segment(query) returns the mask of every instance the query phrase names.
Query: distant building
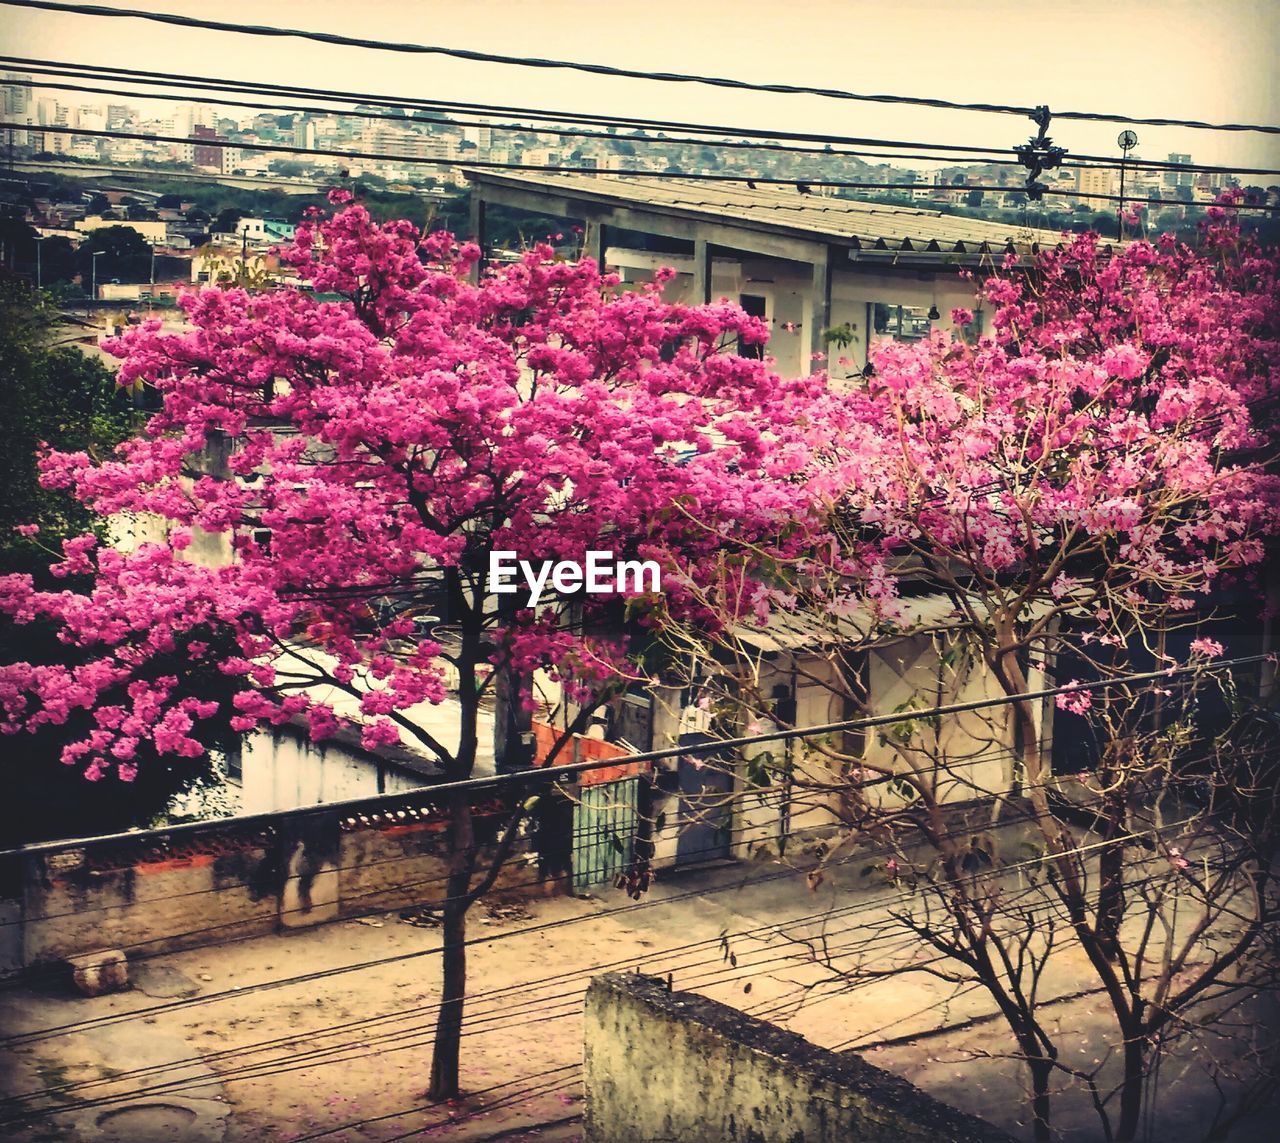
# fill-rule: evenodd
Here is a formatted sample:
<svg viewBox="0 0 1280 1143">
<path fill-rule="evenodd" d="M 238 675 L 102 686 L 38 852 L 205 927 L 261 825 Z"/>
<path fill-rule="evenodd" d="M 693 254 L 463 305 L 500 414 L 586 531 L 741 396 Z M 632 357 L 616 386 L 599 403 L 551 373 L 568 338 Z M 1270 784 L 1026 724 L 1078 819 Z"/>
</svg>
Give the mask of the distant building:
<svg viewBox="0 0 1280 1143">
<path fill-rule="evenodd" d="M 1108 168 L 1079 166 L 1075 170 L 1075 191 L 1085 202 L 1100 210 L 1107 209 L 1106 196 L 1114 195 L 1117 190 L 1117 172 Z M 1097 198 L 1090 196 L 1103 196 Z"/>
<path fill-rule="evenodd" d="M 856 371 L 866 364 L 869 352 L 879 340 L 916 339 L 951 326 L 951 310 L 974 307 L 974 286 L 956 272 L 963 267 L 980 267 L 1010 251 L 1021 257 L 1061 244 L 1061 234 L 1008 224 L 946 215 L 925 208 L 799 194 L 792 188 L 750 188 L 595 174 L 540 174 L 480 170 L 467 172 L 472 185 L 473 234 L 483 242 L 487 203 L 585 222 L 587 251 L 631 282 L 650 281 L 658 268 L 671 265 L 678 273 L 665 292 L 669 301 L 694 302 L 729 296 L 773 329 L 769 350 L 783 376 L 810 372 L 814 353 L 829 353 Z M 644 250 L 617 240 L 623 232 L 650 236 L 658 244 Z"/>
<path fill-rule="evenodd" d="M 131 221 L 108 219 L 98 216 L 87 216 L 74 222 L 75 229 L 83 234 L 107 227 L 123 227 L 133 230 L 149 243 L 163 242 L 166 237 L 167 223 L 160 221 Z"/>
<path fill-rule="evenodd" d="M 221 154 L 222 148 L 213 143 L 200 143 L 199 140 L 217 140 L 222 138 L 214 127 L 202 124 L 197 124 L 192 129 L 192 139 L 196 141 L 192 149 L 192 161 L 195 166 L 221 168 Z"/>
<path fill-rule="evenodd" d="M 1166 170 L 1164 174 L 1164 186 L 1171 189 L 1177 187 L 1191 187 L 1193 183 L 1194 172 L 1185 171 Z M 1167 163 L 1185 166 L 1189 166 L 1192 160 L 1190 154 L 1176 153 L 1170 153 L 1167 157 Z"/>
<path fill-rule="evenodd" d="M 25 121 L 32 105 L 31 88 L 25 85 L 30 83 L 31 76 L 11 73 L 6 73 L 0 80 L 0 97 L 2 97 L 4 114 L 7 121 Z"/>
<path fill-rule="evenodd" d="M 35 119 L 30 87 L 16 81 L 30 81 L 30 76 L 8 73 L 3 76 L 3 82 L 0 86 L 0 105 L 6 122 L 34 125 Z M 15 146 L 26 147 L 31 145 L 30 132 L 23 130 L 10 129 L 8 142 Z"/>
<path fill-rule="evenodd" d="M 304 116 L 300 116 L 294 121 L 293 132 L 293 146 L 313 150 L 317 147 L 318 128 L 315 121 Z"/>
</svg>

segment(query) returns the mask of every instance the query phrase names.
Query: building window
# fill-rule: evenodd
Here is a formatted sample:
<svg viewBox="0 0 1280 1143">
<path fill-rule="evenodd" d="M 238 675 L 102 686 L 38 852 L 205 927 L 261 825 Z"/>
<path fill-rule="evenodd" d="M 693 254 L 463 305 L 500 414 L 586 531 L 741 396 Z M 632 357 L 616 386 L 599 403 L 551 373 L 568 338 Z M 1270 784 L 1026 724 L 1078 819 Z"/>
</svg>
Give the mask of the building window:
<svg viewBox="0 0 1280 1143">
<path fill-rule="evenodd" d="M 763 320 L 767 320 L 767 299 L 763 296 L 743 294 L 739 299 L 739 303 L 743 310 L 749 315 Z M 764 344 L 744 345 L 740 340 L 737 350 L 739 355 L 746 358 L 759 359 L 764 358 Z"/>
</svg>

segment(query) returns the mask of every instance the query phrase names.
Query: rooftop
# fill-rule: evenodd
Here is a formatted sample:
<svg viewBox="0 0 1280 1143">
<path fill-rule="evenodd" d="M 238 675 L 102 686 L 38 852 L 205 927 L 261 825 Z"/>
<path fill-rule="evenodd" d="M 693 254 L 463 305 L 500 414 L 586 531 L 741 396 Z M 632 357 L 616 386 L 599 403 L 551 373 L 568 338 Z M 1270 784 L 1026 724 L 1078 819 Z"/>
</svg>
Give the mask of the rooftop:
<svg viewBox="0 0 1280 1143">
<path fill-rule="evenodd" d="M 797 188 L 626 176 L 467 171 L 468 176 L 492 202 L 508 200 L 503 190 L 560 201 L 567 214 L 573 208 L 636 210 L 652 215 L 726 223 L 740 229 L 775 232 L 868 253 L 955 255 L 1002 254 L 1011 250 L 1023 255 L 1062 244 L 1062 233 L 952 215 L 922 206 L 906 206 L 801 193 Z M 604 219 L 608 225 L 626 225 L 619 218 Z"/>
</svg>

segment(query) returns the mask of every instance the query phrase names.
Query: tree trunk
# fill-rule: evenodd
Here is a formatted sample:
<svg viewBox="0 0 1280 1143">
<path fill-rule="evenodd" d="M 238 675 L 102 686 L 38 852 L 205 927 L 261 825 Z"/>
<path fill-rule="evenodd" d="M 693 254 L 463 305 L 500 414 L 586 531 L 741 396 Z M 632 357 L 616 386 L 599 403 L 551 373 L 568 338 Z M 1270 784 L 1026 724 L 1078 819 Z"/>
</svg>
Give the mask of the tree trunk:
<svg viewBox="0 0 1280 1143">
<path fill-rule="evenodd" d="M 1140 1124 L 1145 1066 L 1145 1055 L 1142 1038 L 1126 1032 L 1124 1059 L 1124 1076 L 1121 1089 L 1120 1112 L 1115 1139 L 1117 1143 L 1131 1143 L 1136 1139 Z"/>
<path fill-rule="evenodd" d="M 1097 926 L 1097 936 L 1100 948 L 1106 957 L 1113 961 L 1118 957 L 1120 929 L 1125 907 L 1124 857 L 1123 822 L 1117 822 L 1113 812 L 1104 811 L 1106 845 L 1101 850 L 1099 856 L 1099 888 Z"/>
<path fill-rule="evenodd" d="M 1051 1139 L 1050 1116 L 1051 1108 L 1049 1083 L 1052 1071 L 1052 1062 L 1042 1056 L 1028 1057 L 1027 1063 L 1032 1075 L 1032 1109 L 1034 1117 L 1033 1130 L 1037 1143 L 1048 1143 Z"/>
<path fill-rule="evenodd" d="M 464 792 L 451 795 L 449 803 L 450 819 L 451 862 L 443 911 L 442 992 L 435 1033 L 430 1084 L 426 1097 L 437 1101 L 455 1098 L 459 1094 L 460 1048 L 466 990 L 466 913 L 471 903 L 469 899 L 475 852 L 470 804 Z"/>
</svg>

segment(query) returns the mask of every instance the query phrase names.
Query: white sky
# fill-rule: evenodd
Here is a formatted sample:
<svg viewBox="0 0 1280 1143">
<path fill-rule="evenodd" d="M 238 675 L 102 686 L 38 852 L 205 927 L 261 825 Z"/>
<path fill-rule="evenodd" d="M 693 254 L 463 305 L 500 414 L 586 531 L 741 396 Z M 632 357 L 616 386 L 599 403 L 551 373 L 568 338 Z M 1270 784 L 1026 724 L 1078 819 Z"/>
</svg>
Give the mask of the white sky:
<svg viewBox="0 0 1280 1143">
<path fill-rule="evenodd" d="M 1280 43 L 1280 3 L 1268 0 L 916 0 L 912 4 L 858 0 L 447 0 L 123 0 L 113 5 L 487 51 L 877 92 L 1225 122 L 1280 123 L 1280 99 L 1274 62 Z M 1035 128 L 1017 117 L 862 104 L 803 96 L 728 92 L 700 85 L 660 84 L 321 45 L 7 7 L 0 9 L 0 49 L 6 54 L 356 90 L 391 96 L 455 99 L 604 113 L 999 147 L 1021 143 Z M 1280 136 L 1139 127 L 1139 157 L 1163 159 L 1170 151 L 1189 152 L 1198 162 L 1280 168 Z M 1057 121 L 1050 129 L 1055 141 L 1077 153 L 1114 154 L 1119 125 Z M 67 94 L 66 102 L 92 102 L 91 97 Z"/>
</svg>

